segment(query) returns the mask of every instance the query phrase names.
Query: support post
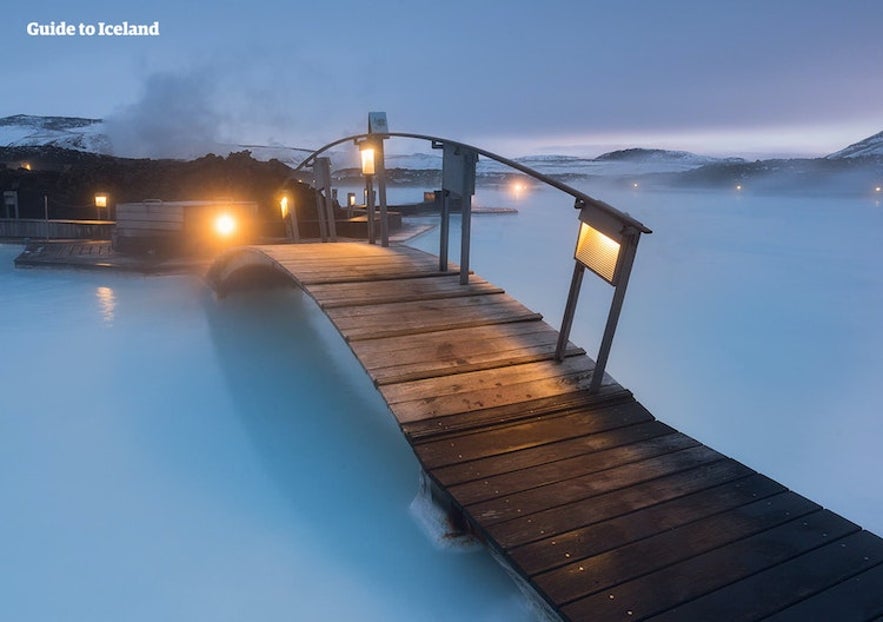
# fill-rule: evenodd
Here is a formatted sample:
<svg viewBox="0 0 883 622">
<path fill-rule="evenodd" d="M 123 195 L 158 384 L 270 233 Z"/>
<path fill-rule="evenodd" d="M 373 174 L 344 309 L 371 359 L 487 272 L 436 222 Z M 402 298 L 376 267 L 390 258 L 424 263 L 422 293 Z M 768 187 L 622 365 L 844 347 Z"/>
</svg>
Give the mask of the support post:
<svg viewBox="0 0 883 622">
<path fill-rule="evenodd" d="M 448 265 L 449 239 L 450 217 L 450 207 L 448 191 L 444 189 L 439 189 L 439 195 L 435 198 L 441 204 L 440 211 L 441 218 L 440 227 L 439 271 L 448 271 Z"/>
<path fill-rule="evenodd" d="M 471 193 L 465 193 L 461 198 L 461 242 L 460 275 L 459 282 L 462 286 L 468 284 L 469 280 L 470 247 L 471 237 Z"/>
<path fill-rule="evenodd" d="M 375 143 L 375 164 L 378 190 L 378 194 L 380 214 L 380 229 L 381 247 L 389 247 L 389 226 L 387 208 L 387 200 L 385 170 L 384 141 L 381 139 Z"/>
<path fill-rule="evenodd" d="M 376 244 L 375 221 L 374 193 L 372 175 L 366 175 L 366 201 L 367 223 L 368 238 L 370 244 Z"/>
<path fill-rule="evenodd" d="M 589 393 L 596 393 L 601 386 L 613 339 L 622 307 L 632 267 L 636 253 L 637 243 L 634 239 L 626 245 L 620 277 L 615 289 L 606 325 L 589 388 Z"/>
<path fill-rule="evenodd" d="M 585 268 L 577 261 L 575 262 L 573 274 L 557 343 L 555 355 L 555 359 L 559 362 L 563 361 L 564 356 L 570 336 L 573 321 L 578 300 Z"/>
</svg>

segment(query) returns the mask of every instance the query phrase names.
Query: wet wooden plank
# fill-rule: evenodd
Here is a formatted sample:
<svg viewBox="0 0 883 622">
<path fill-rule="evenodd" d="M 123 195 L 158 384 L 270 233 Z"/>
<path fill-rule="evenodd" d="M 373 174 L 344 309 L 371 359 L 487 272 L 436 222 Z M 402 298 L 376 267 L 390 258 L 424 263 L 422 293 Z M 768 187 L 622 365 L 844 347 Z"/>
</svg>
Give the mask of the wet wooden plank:
<svg viewBox="0 0 883 622">
<path fill-rule="evenodd" d="M 528 576 L 566 565 L 576 560 L 598 555 L 605 552 L 696 521 L 787 491 L 784 486 L 760 474 L 756 474 L 642 509 L 642 511 L 630 513 L 587 526 L 575 529 L 510 549 L 509 556 Z"/>
<path fill-rule="evenodd" d="M 865 530 L 825 545 L 779 565 L 671 610 L 653 619 L 659 622 L 676 622 L 682 620 L 719 620 L 744 621 L 759 620 L 845 581 L 864 571 L 883 563 L 883 540 Z M 814 611 L 803 620 L 835 620 L 839 622 L 848 619 L 841 613 L 847 601 L 840 601 L 836 614 L 828 618 Z M 883 599 L 883 580 L 878 580 L 876 587 L 867 585 Z"/>
<path fill-rule="evenodd" d="M 722 459 L 721 454 L 703 446 L 698 446 L 657 457 L 562 481 L 526 491 L 467 506 L 471 514 L 481 524 L 485 526 L 580 501 L 614 490 L 628 487 L 680 471 L 685 471 L 700 465 Z"/>
<path fill-rule="evenodd" d="M 602 385 L 598 392 L 591 394 L 585 391 L 528 399 L 518 403 L 473 410 L 444 417 L 400 423 L 402 430 L 411 443 L 416 444 L 459 434 L 466 431 L 474 431 L 485 427 L 529 420 L 551 414 L 575 409 L 633 402 L 634 398 L 630 392 L 618 385 Z"/>
<path fill-rule="evenodd" d="M 857 526 L 826 510 L 822 510 L 753 536 L 719 548 L 707 553 L 655 571 L 563 606 L 561 610 L 568 620 L 596 620 L 600 622 L 629 619 L 638 619 L 662 612 L 768 569 L 859 530 Z"/>
<path fill-rule="evenodd" d="M 767 618 L 768 622 L 804 622 L 808 620 L 836 620 L 840 622 L 865 622 L 883 617 L 883 564 L 879 564 L 868 570 L 861 572 L 838 584 L 812 596 Z"/>
<path fill-rule="evenodd" d="M 657 504 L 748 477 L 754 473 L 751 469 L 733 460 L 727 459 L 705 463 L 624 488 L 591 497 L 589 502 L 582 499 L 511 520 L 485 526 L 487 532 L 502 548 L 507 549 L 526 544 L 651 507 Z"/>
<path fill-rule="evenodd" d="M 793 492 L 784 492 L 777 495 L 735 508 L 727 512 L 689 523 L 671 530 L 663 531 L 645 539 L 630 543 L 597 555 L 574 560 L 562 567 L 532 576 L 533 582 L 554 602 L 563 603 L 570 602 L 613 587 L 666 567 L 700 555 L 720 547 L 769 530 L 822 508 Z"/>
<path fill-rule="evenodd" d="M 566 481 L 578 477 L 604 471 L 698 446 L 698 441 L 679 433 L 672 433 L 618 447 L 596 452 L 587 453 L 542 464 L 535 465 L 531 468 L 487 477 L 460 484 L 448 486 L 448 491 L 463 505 L 474 504 L 509 495 Z"/>
<path fill-rule="evenodd" d="M 622 427 L 623 421 L 614 410 L 609 418 L 615 428 L 588 434 L 581 427 L 571 425 L 569 421 L 562 421 L 550 431 L 554 434 L 547 436 L 540 427 L 541 421 L 523 425 L 530 426 L 523 433 L 509 428 L 501 429 L 493 428 L 485 433 L 438 441 L 430 448 L 428 444 L 420 446 L 416 451 L 421 460 L 429 459 L 440 466 L 432 467 L 434 478 L 446 487 L 496 475 L 528 469 L 538 465 L 626 445 L 674 433 L 672 428 L 657 421 L 645 421 L 641 413 L 634 412 L 634 417 L 626 427 Z M 585 417 L 594 423 L 604 419 L 597 412 Z M 514 439 L 504 438 L 509 431 Z"/>
</svg>

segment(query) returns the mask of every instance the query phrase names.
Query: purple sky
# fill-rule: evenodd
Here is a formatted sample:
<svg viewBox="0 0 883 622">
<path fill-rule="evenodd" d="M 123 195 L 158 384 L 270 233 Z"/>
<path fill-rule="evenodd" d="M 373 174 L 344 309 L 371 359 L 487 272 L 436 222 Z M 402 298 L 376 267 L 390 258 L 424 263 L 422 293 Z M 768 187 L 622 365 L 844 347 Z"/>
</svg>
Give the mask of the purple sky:
<svg viewBox="0 0 883 622">
<path fill-rule="evenodd" d="M 709 154 L 765 155 L 829 153 L 883 129 L 883 3 L 876 0 L 676 1 L 448 0 L 297 2 L 275 0 L 199 3 L 183 0 L 134 3 L 86 0 L 76 3 L 54 1 L 5 6 L 0 35 L 4 83 L 13 87 L 0 98 L 0 116 L 22 113 L 115 118 L 126 123 L 162 120 L 157 130 L 204 139 L 313 147 L 364 127 L 367 110 L 386 110 L 393 130 L 422 132 L 464 140 L 511 155 L 557 152 L 590 155 L 625 146 L 665 147 Z M 34 37 L 27 34 L 27 23 L 52 21 L 73 23 L 160 23 L 160 37 Z"/>
</svg>

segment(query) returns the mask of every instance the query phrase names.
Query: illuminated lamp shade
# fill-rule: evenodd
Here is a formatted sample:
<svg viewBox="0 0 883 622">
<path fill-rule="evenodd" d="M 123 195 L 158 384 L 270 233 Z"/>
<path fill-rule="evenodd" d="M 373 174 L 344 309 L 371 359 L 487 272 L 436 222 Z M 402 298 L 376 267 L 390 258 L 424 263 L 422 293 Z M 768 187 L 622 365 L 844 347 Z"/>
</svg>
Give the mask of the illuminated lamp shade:
<svg viewBox="0 0 883 622">
<path fill-rule="evenodd" d="M 281 215 L 283 219 L 287 217 L 289 212 L 289 199 L 287 196 L 283 196 L 280 200 L 280 209 Z"/>
<path fill-rule="evenodd" d="M 101 208 L 107 208 L 108 198 L 107 194 L 101 193 L 97 193 L 94 197 L 94 202 L 96 207 Z"/>
<path fill-rule="evenodd" d="M 622 249 L 622 225 L 617 221 L 596 208 L 588 206 L 582 209 L 580 215 L 580 227 L 574 257 L 577 261 L 612 285 L 616 285 L 619 277 L 623 254 Z"/>
<path fill-rule="evenodd" d="M 363 175 L 375 175 L 375 163 L 374 148 L 363 148 L 361 151 L 361 167 Z"/>
</svg>

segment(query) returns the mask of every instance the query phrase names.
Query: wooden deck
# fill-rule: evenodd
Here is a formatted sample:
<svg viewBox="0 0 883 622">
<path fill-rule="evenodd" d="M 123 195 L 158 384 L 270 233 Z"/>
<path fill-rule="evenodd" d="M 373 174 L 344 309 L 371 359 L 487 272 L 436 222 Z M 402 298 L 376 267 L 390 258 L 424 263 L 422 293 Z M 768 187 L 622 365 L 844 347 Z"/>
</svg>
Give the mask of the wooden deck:
<svg viewBox="0 0 883 622">
<path fill-rule="evenodd" d="M 573 344 L 563 364 L 552 360 L 558 333 L 536 314 L 479 276 L 463 287 L 454 273 L 439 272 L 436 257 L 405 247 L 383 248 L 357 243 L 249 247 L 219 257 L 208 276 L 221 294 L 239 283 L 270 274 L 298 285 L 314 298 L 342 334 L 388 404 L 438 493 L 545 602 L 549 611 L 566 620 L 809 620 L 864 621 L 883 616 L 883 540 L 871 533 L 655 419 L 627 390 L 608 379 L 596 395 L 586 393 L 594 362 Z"/>
</svg>

